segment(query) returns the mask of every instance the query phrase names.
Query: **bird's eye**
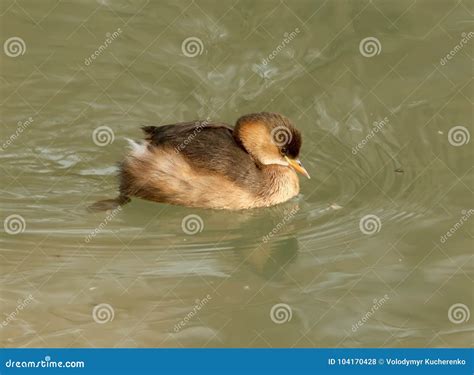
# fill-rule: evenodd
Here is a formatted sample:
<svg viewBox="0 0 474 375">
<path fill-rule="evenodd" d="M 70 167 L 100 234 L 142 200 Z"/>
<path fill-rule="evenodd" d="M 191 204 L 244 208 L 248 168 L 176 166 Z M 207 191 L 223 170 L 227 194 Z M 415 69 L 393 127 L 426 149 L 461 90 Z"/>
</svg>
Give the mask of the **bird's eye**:
<svg viewBox="0 0 474 375">
<path fill-rule="evenodd" d="M 281 154 L 284 155 L 288 154 L 287 153 L 287 149 L 286 148 L 282 148 L 281 150 Z"/>
</svg>

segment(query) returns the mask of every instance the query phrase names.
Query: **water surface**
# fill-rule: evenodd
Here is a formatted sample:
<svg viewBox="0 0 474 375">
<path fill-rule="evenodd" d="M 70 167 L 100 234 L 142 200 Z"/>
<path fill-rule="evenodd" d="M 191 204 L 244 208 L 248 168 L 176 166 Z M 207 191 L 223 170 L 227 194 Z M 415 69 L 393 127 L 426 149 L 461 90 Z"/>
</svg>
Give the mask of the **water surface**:
<svg viewBox="0 0 474 375">
<path fill-rule="evenodd" d="M 472 281 L 473 186 L 472 111 L 472 3 L 465 1 L 300 1 L 170 2 L 93 0 L 77 2 L 27 0 L 1 2 L 1 132 L 2 216 L 0 294 L 1 305 L 0 344 L 9 347 L 447 347 L 472 345 L 473 325 L 468 316 L 473 306 Z M 291 118 L 304 135 L 302 159 L 313 179 L 301 181 L 301 195 L 274 208 L 232 212 L 190 209 L 134 200 L 120 211 L 90 214 L 85 208 L 94 201 L 116 195 L 116 164 L 125 152 L 125 138 L 141 138 L 139 126 L 208 118 L 233 124 L 240 115 L 263 110 L 280 112 Z"/>
</svg>

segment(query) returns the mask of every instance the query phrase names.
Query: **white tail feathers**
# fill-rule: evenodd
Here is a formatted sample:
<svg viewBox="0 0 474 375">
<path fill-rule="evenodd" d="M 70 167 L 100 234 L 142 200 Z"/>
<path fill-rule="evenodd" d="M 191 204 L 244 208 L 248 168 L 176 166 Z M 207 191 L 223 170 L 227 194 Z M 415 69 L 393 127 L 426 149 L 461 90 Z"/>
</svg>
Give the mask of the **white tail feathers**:
<svg viewBox="0 0 474 375">
<path fill-rule="evenodd" d="M 136 157 L 144 155 L 146 153 L 148 144 L 146 141 L 137 141 L 127 138 L 124 139 L 128 142 L 130 149 L 130 153 L 131 155 Z"/>
</svg>

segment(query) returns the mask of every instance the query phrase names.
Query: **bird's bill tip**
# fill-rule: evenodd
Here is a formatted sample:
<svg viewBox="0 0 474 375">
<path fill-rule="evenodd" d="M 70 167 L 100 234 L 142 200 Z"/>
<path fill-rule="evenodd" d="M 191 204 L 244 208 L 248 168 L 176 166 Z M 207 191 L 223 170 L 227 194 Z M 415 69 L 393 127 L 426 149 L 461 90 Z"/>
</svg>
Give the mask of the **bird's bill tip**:
<svg viewBox="0 0 474 375">
<path fill-rule="evenodd" d="M 300 173 L 307 177 L 309 179 L 311 178 L 309 174 L 305 168 L 303 166 L 300 160 L 298 159 L 291 159 L 287 157 L 286 158 L 286 159 L 289 164 L 295 171 Z"/>
</svg>

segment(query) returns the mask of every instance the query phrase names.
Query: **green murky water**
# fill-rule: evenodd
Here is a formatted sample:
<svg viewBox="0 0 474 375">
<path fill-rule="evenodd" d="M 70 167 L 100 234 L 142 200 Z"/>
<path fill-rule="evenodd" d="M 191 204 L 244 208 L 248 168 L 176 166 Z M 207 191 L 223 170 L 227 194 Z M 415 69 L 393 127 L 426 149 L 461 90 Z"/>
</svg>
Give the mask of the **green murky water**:
<svg viewBox="0 0 474 375">
<path fill-rule="evenodd" d="M 0 257 L 1 345 L 35 347 L 350 347 L 467 346 L 472 344 L 472 311 L 473 161 L 472 2 L 466 1 L 284 1 L 170 2 L 93 0 L 81 1 L 1 1 L 1 115 L 2 231 Z M 264 110 L 280 112 L 291 118 L 304 135 L 302 158 L 313 179 L 301 181 L 301 196 L 278 207 L 241 212 L 221 212 L 174 207 L 136 200 L 119 211 L 107 214 L 88 213 L 85 208 L 96 200 L 116 195 L 116 163 L 124 155 L 125 139 L 142 137 L 138 126 L 209 118 L 232 123 L 242 114 Z"/>
</svg>

